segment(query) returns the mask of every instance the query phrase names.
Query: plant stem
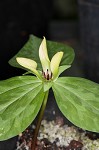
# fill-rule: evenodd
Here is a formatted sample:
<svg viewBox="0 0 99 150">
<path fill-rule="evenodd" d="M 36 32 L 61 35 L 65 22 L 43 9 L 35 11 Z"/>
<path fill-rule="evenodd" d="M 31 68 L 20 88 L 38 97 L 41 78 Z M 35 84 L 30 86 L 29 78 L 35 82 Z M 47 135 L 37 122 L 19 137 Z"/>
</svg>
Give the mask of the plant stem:
<svg viewBox="0 0 99 150">
<path fill-rule="evenodd" d="M 32 143 L 31 150 L 35 150 L 36 143 L 37 139 L 37 137 L 41 123 L 44 113 L 45 108 L 47 103 L 48 95 L 49 91 L 46 91 L 45 94 L 43 102 L 40 110 L 38 119 L 36 128 L 34 134 L 33 140 Z"/>
</svg>

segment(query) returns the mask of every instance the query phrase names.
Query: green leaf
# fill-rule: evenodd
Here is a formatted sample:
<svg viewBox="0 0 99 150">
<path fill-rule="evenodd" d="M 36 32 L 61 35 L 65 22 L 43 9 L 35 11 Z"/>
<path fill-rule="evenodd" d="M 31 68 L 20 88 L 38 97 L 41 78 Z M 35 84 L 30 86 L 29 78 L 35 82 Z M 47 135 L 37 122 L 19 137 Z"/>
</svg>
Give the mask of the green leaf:
<svg viewBox="0 0 99 150">
<path fill-rule="evenodd" d="M 41 81 L 35 77 L 33 76 L 18 76 L 20 77 L 15 77 L 2 81 L 0 81 L 0 140 L 5 140 L 19 134 L 20 133 L 33 121 L 41 107 L 45 93 L 43 91 L 43 86 Z"/>
<path fill-rule="evenodd" d="M 29 39 L 22 49 L 9 61 L 10 65 L 14 66 L 15 67 L 21 68 L 21 67 L 16 61 L 16 57 L 23 57 L 32 59 L 37 62 L 38 66 L 37 65 L 37 69 L 42 70 L 42 69 L 39 57 L 39 47 L 42 41 L 43 40 L 33 35 L 31 35 Z M 48 57 L 49 55 L 50 61 L 51 59 L 57 52 L 61 51 L 65 52 L 64 53 L 60 66 L 66 65 L 70 65 L 73 62 L 74 58 L 74 52 L 72 48 L 64 44 L 50 41 L 47 41 Z"/>
<path fill-rule="evenodd" d="M 75 77 L 60 77 L 54 83 L 52 87 L 54 92 L 55 98 L 59 107 L 61 111 L 65 116 L 69 120 L 74 124 L 79 127 L 90 131 L 99 132 L 99 84 L 97 84 L 93 82 L 86 79 Z"/>
</svg>

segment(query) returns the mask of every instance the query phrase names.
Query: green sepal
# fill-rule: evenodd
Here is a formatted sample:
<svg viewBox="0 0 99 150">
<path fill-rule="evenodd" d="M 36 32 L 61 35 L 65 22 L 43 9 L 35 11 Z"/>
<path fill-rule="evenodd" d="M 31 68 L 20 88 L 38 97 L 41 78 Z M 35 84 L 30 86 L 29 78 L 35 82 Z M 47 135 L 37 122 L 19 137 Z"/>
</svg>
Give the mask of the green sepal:
<svg viewBox="0 0 99 150">
<path fill-rule="evenodd" d="M 59 66 L 59 71 L 58 76 L 63 72 L 72 66 L 70 65 L 62 65 L 64 66 Z"/>
<path fill-rule="evenodd" d="M 52 86 L 53 82 L 49 80 L 50 81 L 45 81 L 43 82 L 43 86 L 44 92 L 48 91 Z"/>
</svg>

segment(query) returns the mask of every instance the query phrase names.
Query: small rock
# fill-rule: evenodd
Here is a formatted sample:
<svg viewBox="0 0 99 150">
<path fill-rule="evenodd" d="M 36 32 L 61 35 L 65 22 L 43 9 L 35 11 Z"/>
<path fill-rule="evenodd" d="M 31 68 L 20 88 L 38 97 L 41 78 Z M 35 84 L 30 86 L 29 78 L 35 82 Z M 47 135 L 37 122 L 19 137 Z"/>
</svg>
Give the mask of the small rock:
<svg viewBox="0 0 99 150">
<path fill-rule="evenodd" d="M 62 117 L 58 116 L 57 118 L 56 116 L 56 120 L 55 123 L 60 126 L 63 126 L 64 124 L 64 119 Z"/>
<path fill-rule="evenodd" d="M 80 142 L 75 140 L 72 140 L 69 145 L 66 149 L 67 150 L 71 150 L 69 149 L 76 150 L 81 150 L 83 146 L 84 145 Z"/>
</svg>

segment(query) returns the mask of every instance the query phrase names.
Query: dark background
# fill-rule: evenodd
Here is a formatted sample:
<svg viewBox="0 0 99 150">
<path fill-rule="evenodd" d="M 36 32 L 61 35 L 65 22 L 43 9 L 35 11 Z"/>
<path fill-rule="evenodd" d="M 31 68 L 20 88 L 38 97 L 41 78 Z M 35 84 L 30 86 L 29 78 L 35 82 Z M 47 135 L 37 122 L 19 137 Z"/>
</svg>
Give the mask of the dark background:
<svg viewBox="0 0 99 150">
<path fill-rule="evenodd" d="M 8 63 L 9 59 L 11 58 L 21 49 L 28 39 L 30 34 L 33 34 L 39 37 L 43 38 L 44 35 L 47 39 L 54 40 L 62 42 L 67 40 L 69 38 L 73 38 L 71 37 L 74 33 L 76 37 L 75 25 L 76 26 L 74 19 L 75 20 L 77 17 L 77 4 L 76 0 L 70 0 L 72 1 L 66 0 L 37 0 L 1 0 L 0 3 L 0 80 L 8 78 L 13 76 L 20 75 L 22 72 L 19 70 L 10 66 Z M 73 33 L 68 30 L 70 27 L 73 32 Z M 73 22 L 67 22 L 69 21 L 67 20 L 71 21 Z"/>
<path fill-rule="evenodd" d="M 8 64 L 8 60 L 16 54 L 28 39 L 30 34 L 33 34 L 39 37 L 43 37 L 43 35 L 47 37 L 48 37 L 48 30 L 47 32 L 48 26 L 49 20 L 50 20 L 52 16 L 53 6 L 52 1 L 46 0 L 5 0 L 1 0 L 0 3 L 0 79 L 5 79 L 15 75 L 17 75 L 17 69 L 13 68 L 11 68 Z"/>
<path fill-rule="evenodd" d="M 77 66 L 78 70 L 77 69 L 77 74 L 74 73 L 74 75 L 83 76 L 96 82 L 99 82 L 99 45 L 99 2 L 96 0 L 69 0 L 32 0 L 0 0 L 0 80 L 2 80 L 14 76 L 19 75 L 23 73 L 23 71 L 17 69 L 12 67 L 8 64 L 9 59 L 11 58 L 21 49 L 28 39 L 30 34 L 33 34 L 37 36 L 42 38 L 44 35 L 47 39 L 56 41 L 63 42 L 72 46 L 75 50 L 76 55 L 75 62 L 79 61 L 79 66 Z M 78 72 L 81 72 L 80 75 Z"/>
<path fill-rule="evenodd" d="M 56 41 L 63 42 L 72 46 L 75 50 L 76 55 L 75 62 L 79 61 L 79 66 L 77 66 L 77 73 L 72 74 L 79 76 L 83 76 L 96 82 L 99 82 L 99 45 L 99 4 L 98 0 L 41 0 L 0 0 L 0 80 L 6 79 L 23 73 L 23 71 L 17 69 L 12 67 L 8 64 L 9 59 L 11 58 L 21 49 L 28 39 L 30 34 L 33 34 L 37 36 L 42 38 L 44 35 L 47 39 Z"/>
</svg>

